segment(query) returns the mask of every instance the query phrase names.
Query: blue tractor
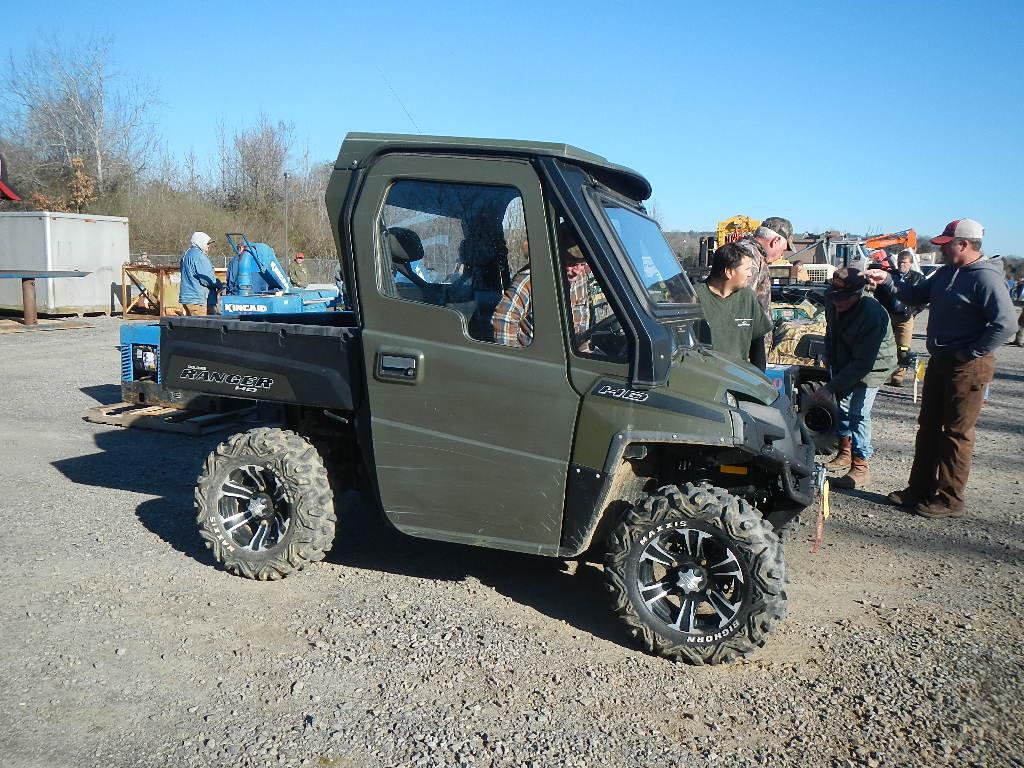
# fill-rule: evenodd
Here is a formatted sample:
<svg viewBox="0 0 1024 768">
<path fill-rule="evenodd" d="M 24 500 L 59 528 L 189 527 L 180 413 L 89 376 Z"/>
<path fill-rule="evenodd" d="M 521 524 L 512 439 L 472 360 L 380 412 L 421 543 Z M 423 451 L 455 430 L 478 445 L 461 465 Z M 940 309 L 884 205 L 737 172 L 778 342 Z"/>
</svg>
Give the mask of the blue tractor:
<svg viewBox="0 0 1024 768">
<path fill-rule="evenodd" d="M 333 312 L 344 304 L 340 286 L 325 288 L 300 288 L 293 286 L 272 248 L 264 243 L 253 243 L 242 233 L 227 233 L 226 238 L 234 254 L 228 265 L 227 290 L 220 300 L 220 314 L 226 316 L 272 316 Z M 120 331 L 121 377 L 122 400 L 127 403 L 168 405 L 199 410 L 220 410 L 223 404 L 206 396 L 195 397 L 188 393 L 164 387 L 160 369 L 160 323 L 145 324 L 124 324 Z"/>
<path fill-rule="evenodd" d="M 227 233 L 226 238 L 235 255 L 228 264 L 227 292 L 221 300 L 221 315 L 266 314 L 296 314 L 306 312 L 321 312 L 333 310 L 338 306 L 340 293 L 337 288 L 315 289 L 306 289 L 293 286 L 271 247 L 264 243 L 251 243 L 243 233 Z"/>
</svg>

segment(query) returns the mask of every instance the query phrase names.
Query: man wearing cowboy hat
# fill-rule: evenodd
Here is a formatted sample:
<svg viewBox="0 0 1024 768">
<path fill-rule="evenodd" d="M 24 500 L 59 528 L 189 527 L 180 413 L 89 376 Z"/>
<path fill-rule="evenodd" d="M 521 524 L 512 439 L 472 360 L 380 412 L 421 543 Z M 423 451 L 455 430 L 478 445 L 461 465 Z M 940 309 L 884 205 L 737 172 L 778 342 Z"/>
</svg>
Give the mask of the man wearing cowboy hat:
<svg viewBox="0 0 1024 768">
<path fill-rule="evenodd" d="M 840 441 L 839 454 L 825 466 L 831 470 L 848 469 L 847 474 L 834 480 L 831 485 L 840 488 L 862 488 L 870 482 L 869 460 L 873 454 L 871 442 L 871 411 L 877 391 L 897 366 L 896 347 L 888 313 L 874 297 L 864 294 L 865 277 L 853 267 L 836 270 L 827 291 L 827 322 L 826 347 L 831 378 L 824 388 L 817 391 L 815 396 L 825 398 L 827 392 L 833 394 L 839 403 L 840 415 L 838 433 Z"/>
</svg>

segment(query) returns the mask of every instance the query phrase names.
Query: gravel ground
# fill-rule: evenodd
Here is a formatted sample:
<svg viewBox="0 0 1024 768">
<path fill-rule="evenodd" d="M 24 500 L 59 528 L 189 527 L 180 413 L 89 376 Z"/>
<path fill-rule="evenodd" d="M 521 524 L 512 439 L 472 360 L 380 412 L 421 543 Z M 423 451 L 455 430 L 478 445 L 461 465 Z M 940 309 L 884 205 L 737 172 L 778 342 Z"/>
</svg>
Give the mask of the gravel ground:
<svg viewBox="0 0 1024 768">
<path fill-rule="evenodd" d="M 215 565 L 194 529 L 191 494 L 202 458 L 224 435 L 196 438 L 95 425 L 80 418 L 91 404 L 117 401 L 117 320 L 98 318 L 91 329 L 0 335 L 2 507 L 9 531 L 0 540 L 0 760 L 3 766 L 743 766 L 969 766 L 1024 765 L 1023 585 L 1024 350 L 1005 346 L 980 429 L 966 520 L 925 521 L 881 504 L 885 492 L 902 486 L 912 455 L 915 408 L 907 392 L 885 390 L 876 403 L 875 481 L 868 490 L 836 497 L 822 552 L 809 555 L 810 525 L 786 548 L 792 582 L 790 615 L 753 660 L 725 667 L 691 668 L 641 654 L 609 614 L 598 567 L 406 539 L 356 513 L 356 499 L 342 498 L 339 540 L 327 561 L 283 582 L 263 584 L 232 577 Z"/>
</svg>

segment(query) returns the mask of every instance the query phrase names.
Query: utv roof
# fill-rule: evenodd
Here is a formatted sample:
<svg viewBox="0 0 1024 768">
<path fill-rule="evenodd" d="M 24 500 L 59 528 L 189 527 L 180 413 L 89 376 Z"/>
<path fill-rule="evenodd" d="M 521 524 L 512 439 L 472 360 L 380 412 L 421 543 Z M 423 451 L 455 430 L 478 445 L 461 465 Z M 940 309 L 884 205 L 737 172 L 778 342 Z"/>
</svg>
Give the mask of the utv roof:
<svg viewBox="0 0 1024 768">
<path fill-rule="evenodd" d="M 394 152 L 418 152 L 528 157 L 545 156 L 558 158 L 582 166 L 593 173 L 599 180 L 637 200 L 645 200 L 650 197 L 652 190 L 649 182 L 639 173 L 629 168 L 611 163 L 606 158 L 567 144 L 521 140 L 398 134 L 350 132 L 345 138 L 334 168 L 341 170 L 364 166 L 379 155 Z"/>
</svg>

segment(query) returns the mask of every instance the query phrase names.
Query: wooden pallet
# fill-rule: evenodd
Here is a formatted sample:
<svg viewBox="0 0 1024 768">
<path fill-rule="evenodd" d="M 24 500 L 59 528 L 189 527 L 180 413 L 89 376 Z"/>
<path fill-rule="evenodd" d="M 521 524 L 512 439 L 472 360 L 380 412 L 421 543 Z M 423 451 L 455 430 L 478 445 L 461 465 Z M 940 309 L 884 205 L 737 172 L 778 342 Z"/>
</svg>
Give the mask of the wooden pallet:
<svg viewBox="0 0 1024 768">
<path fill-rule="evenodd" d="M 156 405 L 141 405 L 122 402 L 111 405 L 99 405 L 87 409 L 82 418 L 93 423 L 179 433 L 197 436 L 208 434 L 233 427 L 255 412 L 255 406 L 217 413 L 207 413 Z"/>
<path fill-rule="evenodd" d="M 35 325 L 25 325 L 21 319 L 15 319 L 7 317 L 0 317 L 0 334 L 69 330 L 96 327 L 88 322 L 77 320 L 50 320 L 40 319 Z"/>
</svg>

